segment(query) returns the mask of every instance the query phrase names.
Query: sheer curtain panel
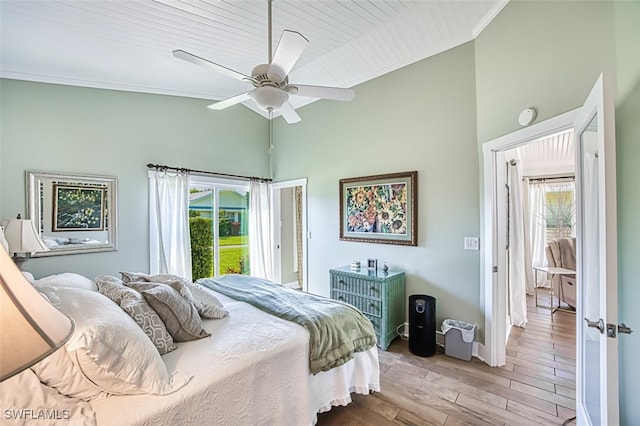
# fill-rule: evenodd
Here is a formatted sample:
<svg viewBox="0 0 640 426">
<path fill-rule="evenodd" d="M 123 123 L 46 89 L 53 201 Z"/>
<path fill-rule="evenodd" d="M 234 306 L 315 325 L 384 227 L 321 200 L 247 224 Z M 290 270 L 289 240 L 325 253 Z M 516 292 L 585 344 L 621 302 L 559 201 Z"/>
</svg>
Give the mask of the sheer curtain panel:
<svg viewBox="0 0 640 426">
<path fill-rule="evenodd" d="M 532 183 L 530 186 L 530 208 L 532 255 L 532 267 L 538 267 L 547 266 L 547 261 L 545 252 L 545 248 L 547 243 L 546 232 L 545 187 L 545 183 Z M 545 286 L 547 279 L 546 274 L 538 274 L 538 280 L 535 284 L 536 288 Z"/>
<path fill-rule="evenodd" d="M 296 186 L 294 189 L 295 221 L 295 230 L 294 234 L 295 244 L 295 251 L 294 249 L 295 257 L 295 271 L 297 274 L 299 287 L 302 288 L 303 284 L 303 232 L 302 201 L 302 187 Z"/>
<path fill-rule="evenodd" d="M 192 276 L 190 236 L 189 231 L 188 213 L 189 205 L 189 177 L 188 173 L 179 172 L 175 174 L 160 170 L 149 171 L 149 201 L 150 223 L 150 274 L 171 274 L 180 276 L 190 280 Z"/>
<path fill-rule="evenodd" d="M 509 196 L 508 200 L 509 218 L 508 288 L 509 304 L 509 313 L 512 325 L 523 327 L 527 324 L 526 292 L 527 286 L 527 262 L 530 267 L 530 259 L 526 260 L 528 240 L 526 229 L 522 196 L 522 179 L 520 169 L 513 161 L 508 168 Z"/>
<path fill-rule="evenodd" d="M 249 242 L 250 264 L 250 275 L 269 280 L 274 280 L 274 270 L 272 250 L 271 207 L 270 203 L 269 184 L 253 180 L 250 183 L 249 222 Z"/>
</svg>

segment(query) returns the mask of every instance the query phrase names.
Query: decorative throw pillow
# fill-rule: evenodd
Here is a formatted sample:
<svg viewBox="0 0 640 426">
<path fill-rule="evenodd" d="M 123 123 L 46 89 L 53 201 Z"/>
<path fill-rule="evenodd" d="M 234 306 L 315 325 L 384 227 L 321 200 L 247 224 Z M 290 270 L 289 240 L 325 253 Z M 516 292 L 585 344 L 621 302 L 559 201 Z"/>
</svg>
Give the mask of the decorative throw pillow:
<svg viewBox="0 0 640 426">
<path fill-rule="evenodd" d="M 175 275 L 168 274 L 154 275 L 150 275 L 142 273 L 126 272 L 121 272 L 122 279 L 125 283 L 130 282 L 154 282 L 166 284 L 171 286 L 190 301 L 196 308 L 201 317 L 209 319 L 215 319 L 222 318 L 228 314 L 223 305 L 211 291 L 203 286 Z"/>
<path fill-rule="evenodd" d="M 116 304 L 100 293 L 75 288 L 57 287 L 43 287 L 38 290 L 45 294 L 54 306 L 74 320 L 75 329 L 65 346 L 71 358 L 87 378 L 104 391 L 113 394 L 143 394 L 147 393 L 163 395 L 177 391 L 189 382 L 190 378 L 169 374 L 164 363 L 155 347 L 136 323 Z"/>
<path fill-rule="evenodd" d="M 167 274 L 153 275 L 149 275 L 141 273 L 133 273 L 121 272 L 121 275 L 125 284 L 132 282 L 150 282 L 168 285 L 175 289 L 178 293 L 187 299 L 190 303 L 194 303 L 193 296 L 186 284 L 187 280 L 180 278 L 179 276 Z"/>
<path fill-rule="evenodd" d="M 81 275 L 74 273 L 62 273 L 60 274 L 47 276 L 34 281 L 33 285 L 36 287 L 69 287 L 85 289 L 94 291 L 98 291 L 95 282 Z"/>
<path fill-rule="evenodd" d="M 169 352 L 177 348 L 173 340 L 161 318 L 140 293 L 133 289 L 125 286 L 123 282 L 116 277 L 106 275 L 102 275 L 94 278 L 99 292 L 118 304 L 140 327 L 151 340 L 161 355 Z"/>
<path fill-rule="evenodd" d="M 124 283 L 135 282 L 147 282 L 151 280 L 147 279 L 151 276 L 148 274 L 137 272 L 120 272 L 122 280 Z"/>
<path fill-rule="evenodd" d="M 126 285 L 140 292 L 162 319 L 165 324 L 168 331 L 173 337 L 174 341 L 188 341 L 210 336 L 210 334 L 203 327 L 202 321 L 194 305 L 181 295 L 171 286 L 164 284 L 148 282 L 141 282 L 139 283 L 127 283 Z"/>
<path fill-rule="evenodd" d="M 211 290 L 197 283 L 187 282 L 186 285 L 189 289 L 195 302 L 194 304 L 201 317 L 209 319 L 217 319 L 222 318 L 228 315 L 228 311 L 224 307 L 217 297 L 213 294 Z"/>
</svg>

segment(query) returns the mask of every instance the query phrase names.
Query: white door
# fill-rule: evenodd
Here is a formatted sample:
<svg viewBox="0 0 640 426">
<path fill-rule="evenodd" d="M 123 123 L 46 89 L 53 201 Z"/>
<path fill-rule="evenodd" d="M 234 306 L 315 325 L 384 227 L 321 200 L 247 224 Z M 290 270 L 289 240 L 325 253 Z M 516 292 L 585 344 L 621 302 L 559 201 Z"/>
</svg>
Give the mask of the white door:
<svg viewBox="0 0 640 426">
<path fill-rule="evenodd" d="M 577 276 L 577 402 L 576 406 L 578 425 L 617 425 L 619 421 L 618 386 L 617 309 L 617 265 L 615 145 L 614 116 L 612 95 L 605 79 L 601 74 L 574 122 L 576 141 Z"/>
</svg>

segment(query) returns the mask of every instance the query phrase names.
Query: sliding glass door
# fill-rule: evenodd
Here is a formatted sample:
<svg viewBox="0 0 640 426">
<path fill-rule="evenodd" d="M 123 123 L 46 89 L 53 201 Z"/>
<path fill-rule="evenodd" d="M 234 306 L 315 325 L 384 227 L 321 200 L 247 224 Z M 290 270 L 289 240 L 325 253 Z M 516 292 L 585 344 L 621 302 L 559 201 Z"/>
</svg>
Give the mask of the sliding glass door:
<svg viewBox="0 0 640 426">
<path fill-rule="evenodd" d="M 248 223 L 249 189 L 247 182 L 241 182 L 200 177 L 191 177 L 190 186 L 189 217 L 192 257 L 192 269 L 193 279 L 215 276 L 225 274 L 249 274 L 249 246 Z"/>
</svg>

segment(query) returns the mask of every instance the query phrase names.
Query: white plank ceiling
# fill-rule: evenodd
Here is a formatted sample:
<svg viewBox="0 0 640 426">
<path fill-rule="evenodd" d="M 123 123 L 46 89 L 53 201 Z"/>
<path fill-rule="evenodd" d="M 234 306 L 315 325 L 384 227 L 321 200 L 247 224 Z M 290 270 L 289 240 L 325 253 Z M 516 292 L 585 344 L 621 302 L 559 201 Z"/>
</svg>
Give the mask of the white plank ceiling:
<svg viewBox="0 0 640 426">
<path fill-rule="evenodd" d="M 170 53 L 176 49 L 182 49 L 248 75 L 256 64 L 268 62 L 267 0 L 138 0 L 134 1 L 82 0 L 0 0 L 0 26 L 1 30 L 0 77 L 14 79 L 219 100 L 247 91 L 251 86 L 175 58 Z M 344 87 L 351 87 L 471 40 L 500 12 L 507 0 L 273 0 L 273 47 L 275 51 L 282 29 L 301 32 L 310 42 L 288 78 L 292 83 Z M 292 104 L 297 108 L 314 100 L 308 98 L 291 97 Z M 259 112 L 250 101 L 245 105 Z"/>
<path fill-rule="evenodd" d="M 520 161 L 522 177 L 528 177 L 571 176 L 575 176 L 575 153 L 574 134 L 573 130 L 567 130 L 538 139 L 519 147 L 505 152 L 505 160 L 515 159 Z"/>
</svg>

